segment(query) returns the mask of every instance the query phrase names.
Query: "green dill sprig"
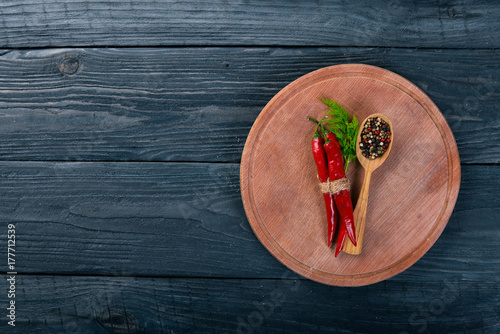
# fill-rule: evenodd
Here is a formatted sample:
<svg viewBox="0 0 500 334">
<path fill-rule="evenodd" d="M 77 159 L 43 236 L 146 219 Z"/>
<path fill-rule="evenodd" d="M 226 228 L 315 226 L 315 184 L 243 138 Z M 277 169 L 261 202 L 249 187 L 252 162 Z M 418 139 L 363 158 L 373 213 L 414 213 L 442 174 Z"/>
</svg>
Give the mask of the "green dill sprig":
<svg viewBox="0 0 500 334">
<path fill-rule="evenodd" d="M 351 161 L 355 161 L 357 159 L 356 152 L 356 141 L 359 129 L 359 123 L 356 117 L 353 115 L 351 122 L 349 112 L 335 101 L 324 98 L 326 99 L 319 99 L 328 106 L 328 110 L 326 112 L 328 116 L 323 122 L 330 131 L 333 132 L 339 142 L 344 160 L 345 164 L 345 171 L 347 171 L 348 166 Z"/>
</svg>

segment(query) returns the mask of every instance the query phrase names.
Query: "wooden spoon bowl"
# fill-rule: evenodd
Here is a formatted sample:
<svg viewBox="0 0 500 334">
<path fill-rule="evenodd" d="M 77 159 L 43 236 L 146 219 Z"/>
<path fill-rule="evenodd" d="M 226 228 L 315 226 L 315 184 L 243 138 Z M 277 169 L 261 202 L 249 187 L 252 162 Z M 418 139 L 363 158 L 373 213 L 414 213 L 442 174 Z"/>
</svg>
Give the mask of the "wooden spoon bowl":
<svg viewBox="0 0 500 334">
<path fill-rule="evenodd" d="M 364 119 L 360 127 L 356 142 L 356 153 L 358 160 L 365 170 L 365 174 L 360 193 L 354 212 L 354 220 L 356 232 L 356 240 L 357 246 L 354 246 L 348 238 L 347 238 L 343 247 L 343 251 L 350 254 L 357 255 L 361 253 L 364 234 L 368 202 L 369 189 L 372 172 L 383 164 L 389 155 L 393 142 L 394 135 L 392 123 L 384 114 L 373 114 Z M 380 156 L 374 159 L 366 158 L 362 153 L 360 146 L 362 131 L 364 128 L 367 121 L 373 117 L 378 117 L 389 124 L 390 130 L 390 142 L 386 151 Z"/>
</svg>

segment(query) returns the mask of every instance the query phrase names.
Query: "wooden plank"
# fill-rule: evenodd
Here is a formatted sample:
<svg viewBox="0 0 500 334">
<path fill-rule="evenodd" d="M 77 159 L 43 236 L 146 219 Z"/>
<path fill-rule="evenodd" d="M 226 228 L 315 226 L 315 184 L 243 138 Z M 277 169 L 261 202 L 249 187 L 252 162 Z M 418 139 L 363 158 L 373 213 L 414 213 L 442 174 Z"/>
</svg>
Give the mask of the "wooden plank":
<svg viewBox="0 0 500 334">
<path fill-rule="evenodd" d="M 16 275 L 16 331 L 11 331 L 5 317 L 0 324 L 1 333 L 160 333 L 327 333 L 419 333 L 423 332 L 440 333 L 497 333 L 500 329 L 500 320 L 497 306 L 500 302 L 500 282 L 471 282 L 456 278 L 427 282 L 401 282 L 387 281 L 374 285 L 352 289 L 331 287 L 304 280 L 277 279 L 272 280 L 210 279 L 172 279 L 116 277 L 27 276 Z M 0 303 L 5 306 L 9 301 L 3 292 L 0 296 Z M 6 276 L 1 274 L 2 280 L 6 281 Z"/>
<path fill-rule="evenodd" d="M 446 117 L 456 137 L 462 163 L 500 163 L 500 146 L 491 144 L 499 135 L 500 115 L 497 111 L 497 102 L 500 98 L 500 50 L 449 50 L 342 48 L 167 48 L 156 49 L 140 48 L 136 49 L 49 49 L 18 51 L 3 50 L 0 61 L 0 160 L 63 160 L 122 161 L 208 161 L 239 162 L 244 143 L 253 122 L 267 102 L 281 89 L 300 76 L 322 67 L 343 63 L 364 63 L 383 67 L 402 75 L 422 88 L 438 106 Z"/>
<path fill-rule="evenodd" d="M 285 268 L 267 252 L 257 239 L 247 222 L 240 197 L 238 164 L 152 163 L 91 163 L 1 162 L 0 167 L 0 222 L 0 248 L 6 247 L 7 223 L 15 223 L 18 242 L 16 246 L 17 272 L 22 273 L 40 273 L 114 275 L 159 276 L 279 278 Z M 464 279 L 499 281 L 499 258 L 492 255 L 500 251 L 498 225 L 500 210 L 498 202 L 490 200 L 498 197 L 500 190 L 493 181 L 500 178 L 500 169 L 496 166 L 463 166 L 461 189 L 455 211 L 442 235 L 426 255 L 411 268 L 393 279 L 399 281 L 439 280 L 443 277 L 458 276 Z"/>
<path fill-rule="evenodd" d="M 252 266 L 261 266 L 256 271 L 263 275 L 268 271 L 282 270 L 277 261 L 268 254 L 255 237 L 245 218 L 239 191 L 239 164 L 98 163 L 61 163 L 3 162 L 0 174 L 3 206 L 0 210 L 1 221 L 15 224 L 18 237 L 17 254 L 17 271 L 22 272 L 53 272 L 55 267 L 62 273 L 93 273 L 121 275 L 135 274 L 139 275 L 200 276 L 237 276 L 253 272 Z"/>
<path fill-rule="evenodd" d="M 110 46 L 207 45 L 269 45 L 362 46 L 474 48 L 498 48 L 500 44 L 500 23 L 497 18 L 498 4 L 486 1 L 465 1 L 451 0 L 444 3 L 397 0 L 388 2 L 384 0 L 356 2 L 236 2 L 219 0 L 207 2 L 192 1 L 175 2 L 168 0 L 144 1 L 131 0 L 87 1 L 78 0 L 61 3 L 54 0 L 36 1 L 2 1 L 0 8 L 2 31 L 0 46 L 10 48 L 60 46 Z"/>
</svg>

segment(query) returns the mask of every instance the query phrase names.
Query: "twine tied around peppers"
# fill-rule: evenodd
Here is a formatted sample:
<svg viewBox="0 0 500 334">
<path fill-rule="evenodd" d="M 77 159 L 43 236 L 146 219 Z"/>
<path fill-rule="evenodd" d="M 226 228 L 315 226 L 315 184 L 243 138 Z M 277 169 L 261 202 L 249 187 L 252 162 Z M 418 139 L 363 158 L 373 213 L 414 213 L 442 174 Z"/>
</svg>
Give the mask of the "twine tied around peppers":
<svg viewBox="0 0 500 334">
<path fill-rule="evenodd" d="M 337 179 L 337 180 L 320 183 L 320 188 L 323 194 L 324 193 L 328 193 L 335 194 L 343 190 L 349 189 L 350 188 L 350 184 L 349 179 L 345 178 Z"/>
</svg>

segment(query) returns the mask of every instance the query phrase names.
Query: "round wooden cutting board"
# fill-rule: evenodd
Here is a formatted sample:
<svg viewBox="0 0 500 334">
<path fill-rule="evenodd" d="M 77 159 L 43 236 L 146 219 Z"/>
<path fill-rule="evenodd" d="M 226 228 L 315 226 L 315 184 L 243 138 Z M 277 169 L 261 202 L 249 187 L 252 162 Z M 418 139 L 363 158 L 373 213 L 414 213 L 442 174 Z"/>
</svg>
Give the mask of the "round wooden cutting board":
<svg viewBox="0 0 500 334">
<path fill-rule="evenodd" d="M 283 264 L 300 275 L 322 283 L 341 286 L 359 286 L 375 283 L 393 276 L 405 270 L 425 254 L 438 238 L 447 223 L 456 202 L 460 183 L 460 165 L 457 147 L 452 133 L 442 114 L 428 96 L 412 83 L 395 73 L 376 67 L 357 64 L 348 64 L 324 68 L 301 77 L 280 91 L 265 107 L 255 122 L 247 139 L 242 157 L 240 176 L 243 204 L 251 226 L 262 244 Z M 351 255 L 343 252 L 334 258 L 334 246 L 327 248 L 327 226 L 325 209 L 317 178 L 316 169 L 311 150 L 311 141 L 315 126 L 307 117 L 323 118 L 326 107 L 318 98 L 327 98 L 337 101 L 361 121 L 370 114 L 380 113 L 389 117 L 395 129 L 392 149 L 385 163 L 372 174 L 362 255 Z M 350 165 L 348 175 L 351 181 L 351 195 L 354 206 L 358 197 L 363 175 L 363 168 L 357 162 Z"/>
</svg>

